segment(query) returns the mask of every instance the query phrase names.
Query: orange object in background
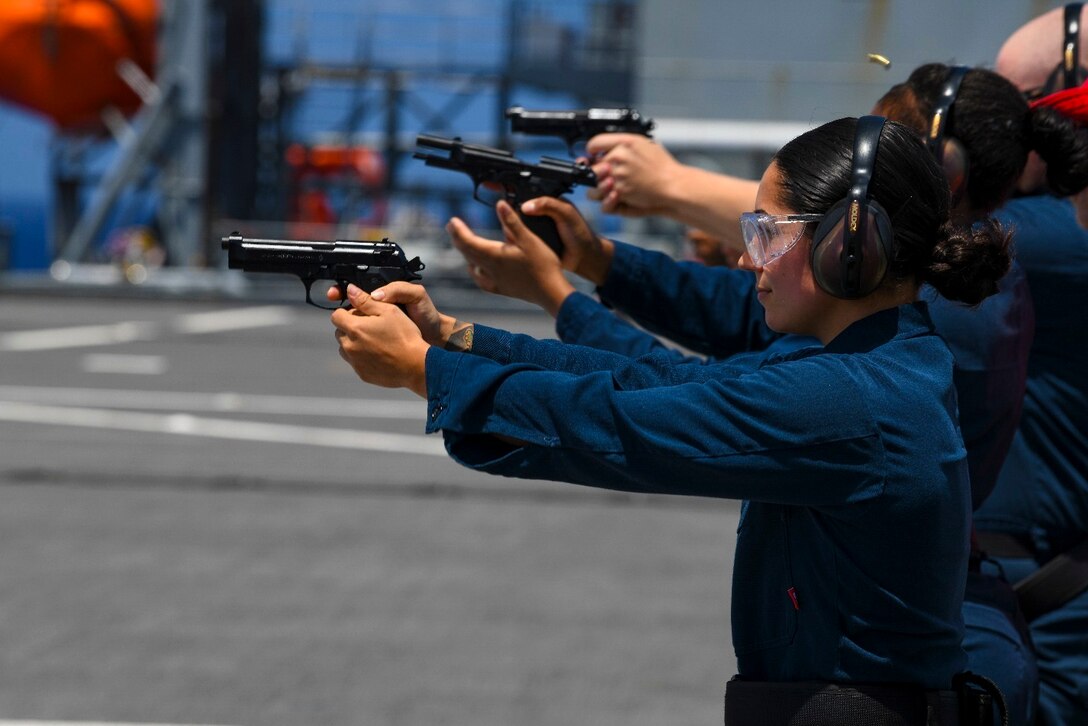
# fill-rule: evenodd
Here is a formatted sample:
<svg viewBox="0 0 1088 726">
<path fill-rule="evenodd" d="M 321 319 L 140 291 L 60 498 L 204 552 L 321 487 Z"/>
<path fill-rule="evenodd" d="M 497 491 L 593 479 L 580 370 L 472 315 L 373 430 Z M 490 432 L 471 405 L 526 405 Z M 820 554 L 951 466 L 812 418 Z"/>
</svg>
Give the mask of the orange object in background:
<svg viewBox="0 0 1088 726">
<path fill-rule="evenodd" d="M 0 98 L 49 117 L 64 130 L 94 130 L 102 126 L 100 112 L 110 104 L 128 115 L 139 107 L 140 99 L 117 73 L 116 66 L 121 59 L 130 58 L 149 76 L 153 76 L 159 11 L 157 0 L 4 0 L 0 5 Z"/>
<path fill-rule="evenodd" d="M 329 144 L 320 144 L 309 146 L 295 143 L 286 148 L 285 157 L 297 176 L 346 176 L 354 179 L 364 187 L 375 188 L 384 183 L 386 171 L 384 159 L 379 151 L 365 146 L 348 146 Z"/>
<path fill-rule="evenodd" d="M 292 172 L 292 189 L 290 217 L 292 221 L 308 224 L 335 224 L 341 219 L 329 194 L 330 188 L 351 186 L 370 190 L 379 189 L 386 179 L 386 166 L 381 153 L 369 147 L 322 144 L 309 146 L 294 142 L 285 150 L 285 159 Z M 383 216 L 384 209 L 377 216 Z"/>
</svg>

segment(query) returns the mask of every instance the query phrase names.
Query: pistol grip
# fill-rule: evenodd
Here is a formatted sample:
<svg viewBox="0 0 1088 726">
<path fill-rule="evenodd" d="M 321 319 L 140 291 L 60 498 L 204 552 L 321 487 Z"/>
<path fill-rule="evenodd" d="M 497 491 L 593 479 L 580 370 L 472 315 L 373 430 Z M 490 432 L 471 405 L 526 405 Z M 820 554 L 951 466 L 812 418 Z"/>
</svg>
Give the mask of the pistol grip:
<svg viewBox="0 0 1088 726">
<path fill-rule="evenodd" d="M 528 215 L 521 212 L 520 207 L 516 207 L 519 216 L 528 229 L 542 239 L 555 253 L 558 257 L 562 259 L 564 247 L 554 220 L 550 217 L 545 215 Z"/>
</svg>

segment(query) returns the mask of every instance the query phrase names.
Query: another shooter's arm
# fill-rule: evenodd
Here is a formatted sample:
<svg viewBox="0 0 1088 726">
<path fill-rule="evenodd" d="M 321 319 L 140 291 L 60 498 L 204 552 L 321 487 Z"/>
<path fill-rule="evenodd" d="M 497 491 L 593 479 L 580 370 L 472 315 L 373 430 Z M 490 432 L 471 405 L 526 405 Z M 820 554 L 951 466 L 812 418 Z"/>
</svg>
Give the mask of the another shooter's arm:
<svg viewBox="0 0 1088 726">
<path fill-rule="evenodd" d="M 325 309 L 333 309 L 312 300 L 311 289 L 314 283 L 320 280 L 333 280 L 339 289 L 343 306 L 347 306 L 347 285 L 354 284 L 368 293 L 392 281 L 415 281 L 421 279 L 420 272 L 425 266 L 418 257 L 408 260 L 399 245 L 386 239 L 379 241 L 338 240 L 334 241 L 303 241 L 272 239 L 250 239 L 235 233 L 222 239 L 222 248 L 228 250 L 228 267 L 249 272 L 286 273 L 298 276 L 306 287 L 306 303 Z"/>
<path fill-rule="evenodd" d="M 542 239 L 561 257 L 562 245 L 555 223 L 550 217 L 526 215 L 521 212 L 521 203 L 542 196 L 560 197 L 572 191 L 576 185 L 596 186 L 597 177 L 588 165 L 543 156 L 538 164 L 524 162 L 505 150 L 463 143 L 460 138 L 448 138 L 422 134 L 417 137 L 418 146 L 443 152 L 439 153 L 417 152 L 414 156 L 425 161 L 427 165 L 461 172 L 473 179 L 475 199 L 488 203 L 478 195 L 480 186 L 496 186 L 502 189 L 505 198 L 517 212 L 529 229 Z"/>
<path fill-rule="evenodd" d="M 583 110 L 555 111 L 531 111 L 519 106 L 508 108 L 505 117 L 511 121 L 511 131 L 527 134 L 558 137 L 564 140 L 571 155 L 575 154 L 574 145 L 601 133 L 633 133 L 650 137 L 654 124 L 652 119 L 643 118 L 637 110 L 629 108 L 594 108 Z"/>
</svg>

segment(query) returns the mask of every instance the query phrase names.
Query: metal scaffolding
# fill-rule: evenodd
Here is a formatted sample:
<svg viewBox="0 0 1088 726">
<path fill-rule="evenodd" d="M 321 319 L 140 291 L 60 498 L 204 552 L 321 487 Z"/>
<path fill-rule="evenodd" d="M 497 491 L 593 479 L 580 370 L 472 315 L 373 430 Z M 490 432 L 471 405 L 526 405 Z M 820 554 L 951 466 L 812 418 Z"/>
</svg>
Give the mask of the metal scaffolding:
<svg viewBox="0 0 1088 726">
<path fill-rule="evenodd" d="M 143 106 L 129 121 L 116 114 L 106 116 L 117 147 L 108 169 L 95 180 L 84 163 L 89 141 L 76 137 L 58 139 L 54 149 L 56 258 L 73 264 L 89 260 L 125 194 L 140 189 L 156 197 L 156 228 L 169 264 L 186 267 L 214 265 L 219 253 L 212 240 L 222 220 L 287 220 L 298 207 L 299 172 L 290 162 L 321 138 L 336 138 L 342 146 L 371 148 L 381 165 L 380 177 L 327 174 L 319 180 L 322 190 L 341 198 L 344 215 L 362 198 L 385 209 L 392 202 L 420 203 L 450 195 L 449 189 L 406 180 L 401 168 L 419 131 L 478 134 L 486 144 L 508 145 L 503 112 L 521 88 L 563 95 L 579 106 L 631 104 L 637 0 L 510 0 L 496 17 L 493 4 L 482 2 L 474 13 L 459 5 L 446 16 L 441 1 L 412 9 L 410 2 L 331 11 L 331 21 L 309 2 L 293 6 L 255 0 L 191 0 L 163 4 L 159 65 L 153 80 L 126 63 L 118 69 L 143 100 Z M 468 111 L 479 113 L 481 98 L 490 105 L 486 128 L 466 128 Z M 327 52 L 336 43 L 352 57 Z M 326 95 L 325 107 L 313 98 Z"/>
</svg>

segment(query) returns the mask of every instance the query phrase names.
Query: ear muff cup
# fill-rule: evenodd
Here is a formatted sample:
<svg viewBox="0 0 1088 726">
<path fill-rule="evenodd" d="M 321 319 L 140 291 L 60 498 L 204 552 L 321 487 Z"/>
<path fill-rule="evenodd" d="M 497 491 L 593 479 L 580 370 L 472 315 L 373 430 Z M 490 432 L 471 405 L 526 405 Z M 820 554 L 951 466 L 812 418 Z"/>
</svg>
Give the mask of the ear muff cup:
<svg viewBox="0 0 1088 726">
<path fill-rule="evenodd" d="M 941 165 L 945 176 L 949 184 L 951 201 L 953 207 L 959 204 L 967 190 L 970 162 L 969 156 L 962 142 L 946 133 L 961 85 L 970 70 L 967 66 L 951 66 L 947 77 L 935 103 L 931 119 L 929 135 L 926 141 L 927 148 Z"/>
<path fill-rule="evenodd" d="M 955 207 L 963 199 L 966 192 L 970 171 L 970 158 L 964 146 L 958 139 L 947 137 L 943 140 L 943 147 L 938 159 L 941 164 L 946 178 L 949 184 L 952 206 Z"/>
<path fill-rule="evenodd" d="M 859 219 L 858 242 L 861 252 L 860 270 L 850 271 L 844 258 L 846 236 L 844 229 L 851 200 L 844 199 L 832 207 L 818 225 L 814 233 L 810 251 L 811 267 L 816 283 L 827 293 L 838 298 L 851 299 L 863 297 L 874 291 L 884 280 L 891 260 L 893 245 L 893 232 L 890 218 L 878 202 L 869 198 L 860 204 L 859 213 L 864 219 Z"/>
</svg>

